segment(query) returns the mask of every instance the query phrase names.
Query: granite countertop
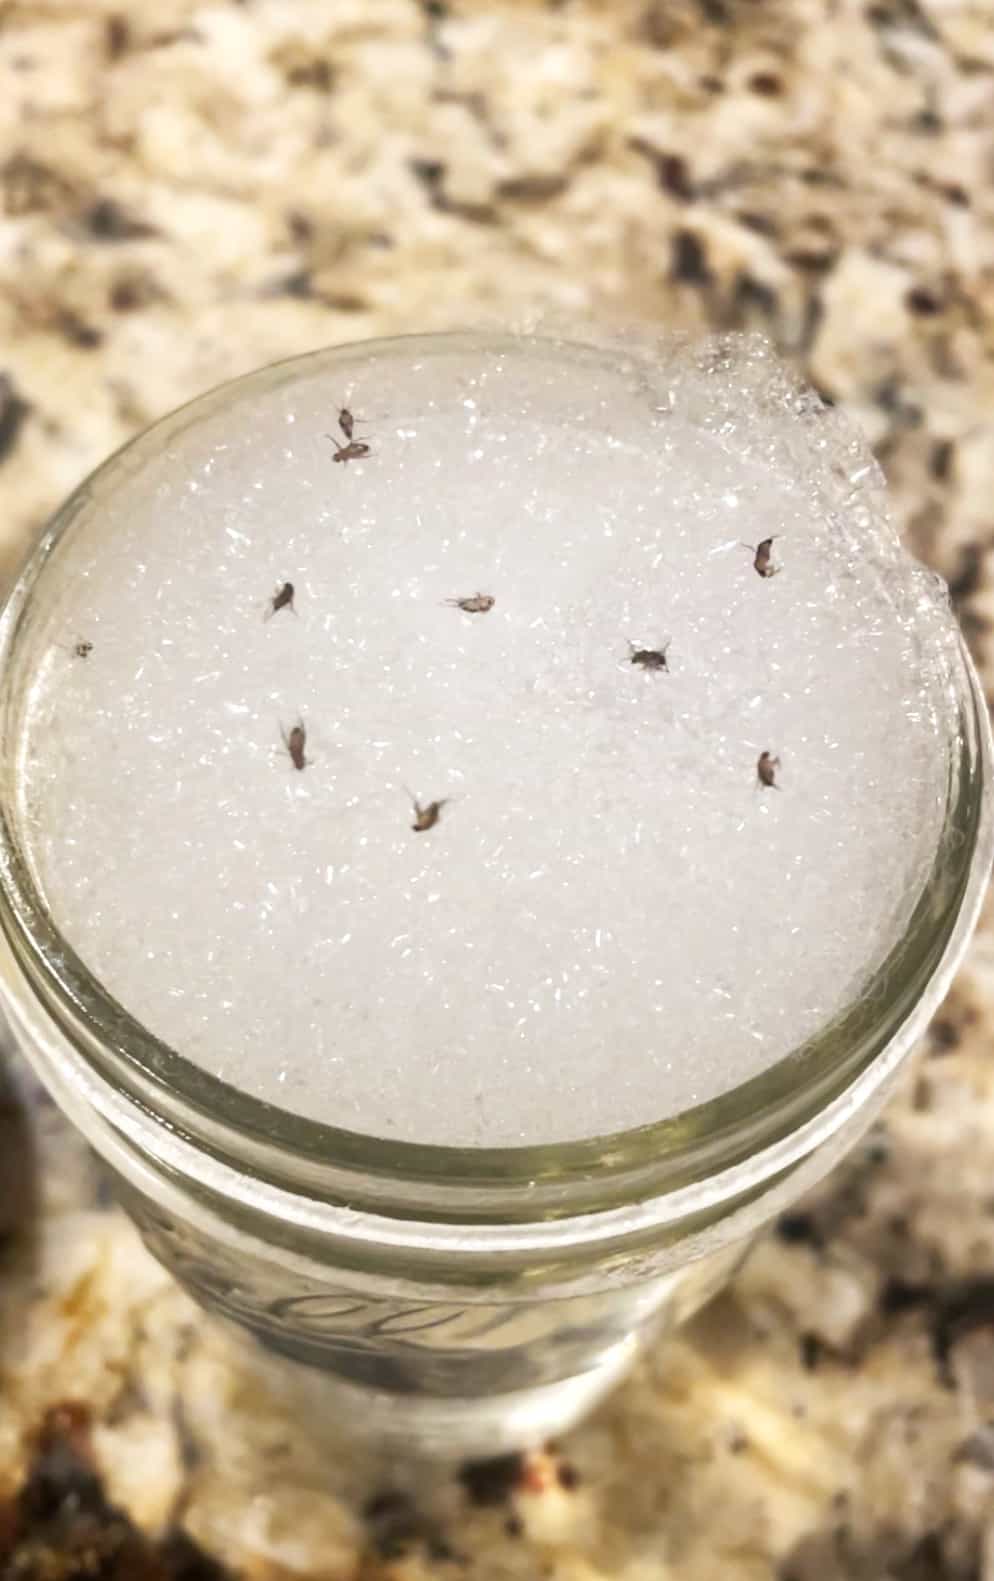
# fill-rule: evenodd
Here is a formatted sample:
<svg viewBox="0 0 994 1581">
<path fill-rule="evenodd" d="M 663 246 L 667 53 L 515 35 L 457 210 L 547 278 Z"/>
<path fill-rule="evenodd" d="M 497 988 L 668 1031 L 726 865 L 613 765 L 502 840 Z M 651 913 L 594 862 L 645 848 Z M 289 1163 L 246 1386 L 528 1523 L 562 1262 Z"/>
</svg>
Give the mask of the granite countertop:
<svg viewBox="0 0 994 1581">
<path fill-rule="evenodd" d="M 989 693 L 994 685 L 994 424 L 994 10 L 990 0 L 369 0 L 167 0 L 15 0 L 0 12 L 0 537 L 5 568 L 67 490 L 130 433 L 207 386 L 274 358 L 369 334 L 552 312 L 574 320 L 633 312 L 663 324 L 761 327 L 868 431 L 892 483 L 897 514 L 920 553 L 947 576 Z M 548 1453 L 463 1472 L 379 1465 L 300 1425 L 282 1390 L 194 1308 L 142 1250 L 92 1159 L 12 1058 L 0 1120 L 0 1577 L 213 1576 L 340 1578 L 506 1577 L 638 1581 L 913 1581 L 994 1579 L 994 1066 L 987 1043 L 994 1009 L 994 917 L 989 917 L 930 1036 L 926 1058 L 850 1165 L 777 1227 L 726 1295 L 654 1355 L 589 1423 Z"/>
</svg>

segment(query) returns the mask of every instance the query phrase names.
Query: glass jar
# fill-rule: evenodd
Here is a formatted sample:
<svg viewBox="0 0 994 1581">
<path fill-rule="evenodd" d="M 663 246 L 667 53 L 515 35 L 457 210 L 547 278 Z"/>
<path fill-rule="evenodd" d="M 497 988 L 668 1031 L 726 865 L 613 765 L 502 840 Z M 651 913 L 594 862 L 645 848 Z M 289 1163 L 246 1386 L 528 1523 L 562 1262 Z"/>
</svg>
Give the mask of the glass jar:
<svg viewBox="0 0 994 1581">
<path fill-rule="evenodd" d="M 540 1441 L 575 1422 L 623 1374 L 646 1339 L 686 1317 L 723 1283 L 758 1230 L 824 1174 L 869 1125 L 946 991 L 976 921 L 994 848 L 987 790 L 992 762 L 987 708 L 965 649 L 950 704 L 950 734 L 958 743 L 936 862 L 904 935 L 859 998 L 803 1049 L 718 1099 L 657 1124 L 584 1142 L 523 1148 L 467 1149 L 386 1141 L 321 1125 L 251 1098 L 189 1063 L 136 1022 L 102 989 L 60 934 L 31 877 L 17 797 L 22 713 L 39 657 L 45 613 L 60 594 L 58 544 L 68 532 L 98 543 L 113 492 L 181 429 L 223 408 L 230 386 L 174 414 L 118 453 L 75 493 L 52 523 L 10 592 L 0 623 L 4 790 L 0 810 L 0 991 L 21 1046 L 52 1094 L 114 1172 L 124 1204 L 151 1250 L 199 1302 L 307 1370 L 308 1394 L 367 1436 L 392 1448 L 444 1455 L 484 1456 Z M 295 376 L 293 362 L 249 376 L 258 391 Z M 346 363 L 353 347 L 301 359 L 309 368 Z"/>
</svg>

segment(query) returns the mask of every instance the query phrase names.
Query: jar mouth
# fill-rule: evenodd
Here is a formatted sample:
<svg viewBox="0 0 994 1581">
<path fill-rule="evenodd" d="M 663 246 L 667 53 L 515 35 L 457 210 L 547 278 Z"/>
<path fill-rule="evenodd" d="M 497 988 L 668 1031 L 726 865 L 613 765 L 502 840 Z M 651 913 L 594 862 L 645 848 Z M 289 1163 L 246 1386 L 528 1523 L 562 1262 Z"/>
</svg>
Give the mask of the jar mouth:
<svg viewBox="0 0 994 1581">
<path fill-rule="evenodd" d="M 0 686 L 5 748 L 0 809 L 0 924 L 19 968 L 46 1012 L 91 1070 L 153 1118 L 215 1158 L 264 1179 L 329 1201 L 354 1200 L 357 1179 L 368 1202 L 392 1199 L 395 1186 L 441 1188 L 449 1202 L 481 1190 L 527 1199 L 529 1218 L 541 1199 L 553 1216 L 568 1192 L 570 1213 L 586 1199 L 599 1209 L 685 1185 L 726 1170 L 792 1136 L 842 1100 L 857 1081 L 906 1033 L 918 1036 L 946 990 L 976 918 L 994 849 L 987 795 L 991 761 L 990 728 L 982 693 L 964 644 L 953 704 L 957 716 L 941 840 L 904 934 L 853 1002 L 815 1035 L 767 1070 L 707 1102 L 644 1126 L 575 1141 L 523 1146 L 469 1147 L 395 1141 L 316 1122 L 260 1100 L 209 1074 L 155 1036 L 111 997 L 60 933 L 33 878 L 18 829 L 19 698 L 29 683 L 33 590 L 56 546 L 105 479 L 162 429 L 159 424 L 104 463 L 59 511 L 10 591 L 0 619 Z M 244 381 L 198 398 L 166 421 L 179 427 Z M 272 378 L 291 378 L 322 351 L 269 369 Z"/>
</svg>

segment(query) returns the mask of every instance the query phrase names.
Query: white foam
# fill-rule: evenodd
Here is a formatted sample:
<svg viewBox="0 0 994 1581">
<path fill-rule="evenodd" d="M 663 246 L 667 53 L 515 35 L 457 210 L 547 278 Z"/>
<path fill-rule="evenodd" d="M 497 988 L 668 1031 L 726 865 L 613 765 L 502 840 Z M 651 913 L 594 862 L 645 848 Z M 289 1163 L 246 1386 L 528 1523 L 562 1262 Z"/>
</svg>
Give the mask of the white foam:
<svg viewBox="0 0 994 1581">
<path fill-rule="evenodd" d="M 952 618 L 934 579 L 900 551 L 881 504 L 878 472 L 863 444 L 788 383 L 762 344 L 692 356 L 569 350 L 544 342 L 477 346 L 445 339 L 344 353 L 331 369 L 306 362 L 268 393 L 241 386 L 214 415 L 189 414 L 164 449 L 146 441 L 100 508 L 100 543 L 79 522 L 46 574 L 60 577 L 26 735 L 24 789 L 37 873 L 64 934 L 114 995 L 149 1028 L 208 1071 L 291 1110 L 362 1132 L 431 1142 L 498 1145 L 577 1138 L 646 1123 L 716 1096 L 789 1054 L 848 1003 L 905 927 L 935 853 L 949 777 Z M 369 459 L 336 465 L 326 437 L 344 400 L 366 424 Z M 415 834 L 405 784 L 424 801 L 449 798 L 436 827 Z M 742 546 L 773 534 L 778 576 L 761 580 Z M 300 717 L 306 725 L 308 768 L 295 772 L 280 738 Z M 668 674 L 632 665 L 628 643 L 668 650 Z M 284 579 L 296 584 L 296 608 L 263 620 L 267 598 Z M 780 756 L 779 789 L 757 789 L 756 758 L 765 749 Z M 444 601 L 482 591 L 496 598 L 489 614 L 465 615 Z M 69 650 L 81 637 L 94 644 L 85 661 Z"/>
</svg>

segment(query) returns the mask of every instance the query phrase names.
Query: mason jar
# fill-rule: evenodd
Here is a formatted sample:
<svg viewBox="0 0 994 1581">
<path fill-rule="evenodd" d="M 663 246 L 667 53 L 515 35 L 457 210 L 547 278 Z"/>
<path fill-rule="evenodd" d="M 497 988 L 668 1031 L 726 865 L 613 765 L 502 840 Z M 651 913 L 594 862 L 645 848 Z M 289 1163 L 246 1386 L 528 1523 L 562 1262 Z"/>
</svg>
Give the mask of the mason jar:
<svg viewBox="0 0 994 1581">
<path fill-rule="evenodd" d="M 0 989 L 18 1044 L 54 1097 L 114 1173 L 123 1204 L 149 1247 L 197 1301 L 300 1369 L 314 1403 L 383 1446 L 425 1454 L 483 1456 L 539 1442 L 575 1422 L 621 1377 L 646 1342 L 685 1318 L 720 1287 L 760 1228 L 824 1175 L 869 1126 L 950 985 L 978 915 L 994 847 L 990 811 L 991 740 L 985 701 L 964 647 L 949 697 L 950 772 L 943 828 L 930 873 L 902 937 L 856 998 L 802 1049 L 718 1098 L 657 1123 L 591 1140 L 522 1147 L 464 1148 L 387 1140 L 332 1127 L 263 1102 L 183 1058 L 127 1013 L 92 975 L 60 932 L 32 875 L 20 798 L 24 714 L 46 640 L 46 612 L 67 599 L 59 546 L 70 532 L 99 550 L 114 493 L 179 429 L 220 408 L 223 389 L 165 420 L 108 461 L 61 509 L 10 589 L 0 622 L 3 770 L 0 816 Z M 287 376 L 286 365 L 251 376 L 257 386 Z"/>
</svg>

